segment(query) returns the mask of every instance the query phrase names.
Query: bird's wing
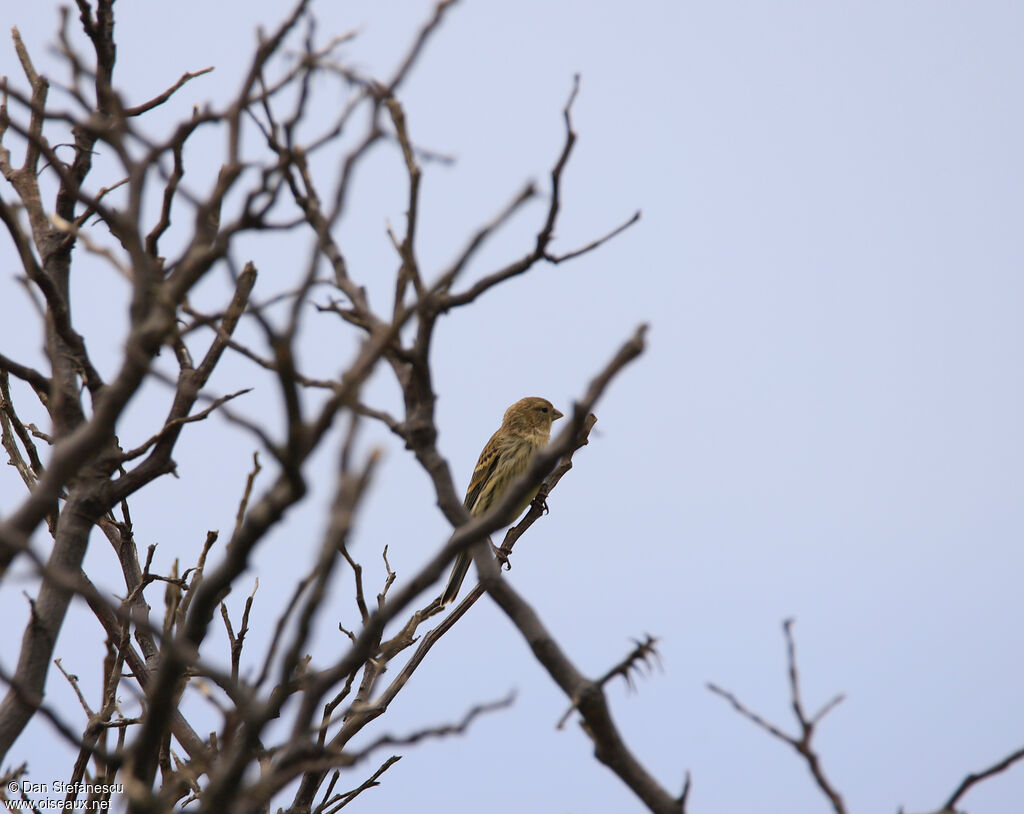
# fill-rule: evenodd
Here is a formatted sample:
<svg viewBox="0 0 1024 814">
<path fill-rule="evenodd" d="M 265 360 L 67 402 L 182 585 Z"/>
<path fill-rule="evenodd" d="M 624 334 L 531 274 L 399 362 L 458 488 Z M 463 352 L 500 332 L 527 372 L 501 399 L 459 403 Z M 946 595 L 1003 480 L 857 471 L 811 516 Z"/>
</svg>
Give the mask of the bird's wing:
<svg viewBox="0 0 1024 814">
<path fill-rule="evenodd" d="M 497 470 L 503 448 L 499 438 L 499 433 L 496 432 L 485 446 L 477 462 L 464 502 L 465 508 L 474 516 L 481 514 L 486 510 L 486 506 L 481 506 L 479 511 L 474 511 L 477 502 L 481 496 L 489 480 Z"/>
</svg>

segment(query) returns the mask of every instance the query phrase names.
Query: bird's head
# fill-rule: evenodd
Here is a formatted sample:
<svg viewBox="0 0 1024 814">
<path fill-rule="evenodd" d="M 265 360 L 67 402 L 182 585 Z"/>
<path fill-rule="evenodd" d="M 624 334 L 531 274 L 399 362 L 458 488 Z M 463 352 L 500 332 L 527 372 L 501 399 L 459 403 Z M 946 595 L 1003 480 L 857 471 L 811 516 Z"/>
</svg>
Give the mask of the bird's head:
<svg viewBox="0 0 1024 814">
<path fill-rule="evenodd" d="M 512 404 L 505 412 L 502 426 L 511 431 L 525 435 L 543 435 L 545 441 L 549 437 L 552 423 L 563 416 L 548 400 L 540 397 L 526 397 Z"/>
</svg>

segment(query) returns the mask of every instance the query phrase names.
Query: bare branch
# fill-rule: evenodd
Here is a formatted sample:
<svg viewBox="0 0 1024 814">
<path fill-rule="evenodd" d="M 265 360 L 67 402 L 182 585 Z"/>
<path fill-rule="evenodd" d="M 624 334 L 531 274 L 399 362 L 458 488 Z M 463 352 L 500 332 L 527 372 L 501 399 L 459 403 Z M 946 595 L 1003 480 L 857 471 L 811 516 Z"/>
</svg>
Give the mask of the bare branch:
<svg viewBox="0 0 1024 814">
<path fill-rule="evenodd" d="M 315 814 L 333 814 L 350 803 L 360 794 L 364 791 L 379 786 L 379 778 L 395 763 L 402 757 L 394 755 L 388 758 L 374 773 L 369 779 L 353 790 L 331 797 L 329 788 L 322 803 L 314 809 Z M 332 782 L 338 777 L 336 772 Z"/>
<path fill-rule="evenodd" d="M 634 674 L 642 674 L 643 670 L 651 670 L 654 664 L 660 665 L 660 658 L 655 646 L 657 640 L 646 633 L 644 640 L 634 640 L 635 647 L 625 658 L 599 678 L 596 683 L 603 688 L 611 679 L 617 676 L 622 677 L 630 690 L 635 690 Z M 556 728 L 561 729 L 576 707 L 575 702 L 566 712 L 559 721 Z"/>
<path fill-rule="evenodd" d="M 846 814 L 845 804 L 822 770 L 819 757 L 812 747 L 812 739 L 816 725 L 826 714 L 844 699 L 840 694 L 824 705 L 815 716 L 808 718 L 803 711 L 792 629 L 793 619 L 786 619 L 782 625 L 787 647 L 788 674 L 790 686 L 791 704 L 801 730 L 800 737 L 791 736 L 747 708 L 731 693 L 712 683 L 707 684 L 709 690 L 728 701 L 737 712 L 774 737 L 788 744 L 804 758 L 818 787 L 827 798 L 836 814 Z"/>
<path fill-rule="evenodd" d="M 1024 759 L 1024 747 L 1009 754 L 1001 760 L 978 772 L 968 774 L 950 796 L 944 804 L 943 809 L 953 812 L 956 806 L 963 796 L 975 785 L 991 777 L 999 774 L 1007 770 Z"/>
<path fill-rule="evenodd" d="M 137 117 L 163 104 L 178 90 L 192 79 L 214 71 L 214 67 L 210 66 L 193 72 L 186 72 L 170 87 L 152 99 L 139 105 L 124 109 L 124 117 Z"/>
<path fill-rule="evenodd" d="M 565 261 L 571 260 L 597 249 L 639 221 L 642 213 L 638 210 L 627 220 L 603 236 L 596 239 L 579 248 L 560 255 L 550 254 L 545 254 L 545 259 L 553 264 L 558 264 Z"/>
<path fill-rule="evenodd" d="M 512 214 L 533 192 L 532 187 L 528 188 L 529 195 L 524 191 L 492 226 L 484 227 L 457 262 L 440 280 L 435 290 L 440 294 L 440 309 L 444 311 L 471 303 L 488 290 L 505 281 L 526 272 L 542 260 L 555 264 L 570 260 L 592 251 L 618 235 L 638 221 L 640 217 L 639 210 L 628 220 L 604 236 L 593 241 L 580 248 L 561 255 L 550 254 L 548 247 L 554 236 L 554 230 L 561 207 L 561 194 L 562 176 L 577 138 L 572 123 L 571 112 L 579 87 L 578 74 L 563 111 L 565 126 L 565 141 L 561 152 L 550 174 L 551 182 L 551 192 L 545 220 L 537 235 L 534 249 L 522 258 L 480 279 L 460 294 L 449 294 L 447 290 L 468 259 L 475 251 L 480 241 Z"/>
<path fill-rule="evenodd" d="M 227 402 L 252 391 L 252 387 L 244 389 L 216 398 L 210 406 L 193 415 L 170 419 L 159 432 L 137 447 L 123 453 L 123 461 L 126 462 L 142 455 L 162 439 L 168 435 L 170 431 L 185 424 L 204 420 L 217 409 Z"/>
</svg>

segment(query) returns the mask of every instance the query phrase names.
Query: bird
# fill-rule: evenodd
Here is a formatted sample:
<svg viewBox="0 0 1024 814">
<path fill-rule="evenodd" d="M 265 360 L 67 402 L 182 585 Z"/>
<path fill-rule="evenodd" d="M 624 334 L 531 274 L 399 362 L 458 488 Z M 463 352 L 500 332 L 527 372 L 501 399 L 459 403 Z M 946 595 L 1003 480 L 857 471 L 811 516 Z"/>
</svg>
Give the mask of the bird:
<svg viewBox="0 0 1024 814">
<path fill-rule="evenodd" d="M 463 504 L 473 518 L 480 516 L 499 501 L 510 484 L 527 469 L 533 457 L 549 440 L 552 423 L 563 416 L 548 400 L 540 397 L 525 397 L 514 403 L 505 411 L 501 426 L 491 437 L 483 449 L 476 464 Z M 457 555 L 449 580 L 441 597 L 442 606 L 455 600 L 472 561 L 472 554 L 466 549 Z M 526 494 L 521 503 L 506 515 L 504 525 L 510 525 L 534 499 L 536 492 Z"/>
</svg>

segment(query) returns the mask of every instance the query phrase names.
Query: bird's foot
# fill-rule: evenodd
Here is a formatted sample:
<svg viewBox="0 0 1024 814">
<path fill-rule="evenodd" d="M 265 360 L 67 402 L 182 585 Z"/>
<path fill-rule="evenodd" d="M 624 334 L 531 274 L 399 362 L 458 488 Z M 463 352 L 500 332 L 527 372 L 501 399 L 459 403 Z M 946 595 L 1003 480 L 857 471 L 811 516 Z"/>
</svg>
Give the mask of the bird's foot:
<svg viewBox="0 0 1024 814">
<path fill-rule="evenodd" d="M 547 494 L 543 486 L 538 492 L 533 501 L 534 504 L 538 505 L 541 510 L 542 514 L 546 514 L 550 511 L 546 500 Z"/>
<path fill-rule="evenodd" d="M 502 547 L 496 545 L 492 542 L 490 544 L 494 555 L 499 562 L 499 566 L 505 570 L 510 570 L 511 566 L 508 554 Z"/>
</svg>

